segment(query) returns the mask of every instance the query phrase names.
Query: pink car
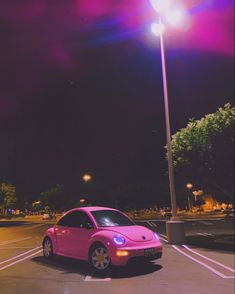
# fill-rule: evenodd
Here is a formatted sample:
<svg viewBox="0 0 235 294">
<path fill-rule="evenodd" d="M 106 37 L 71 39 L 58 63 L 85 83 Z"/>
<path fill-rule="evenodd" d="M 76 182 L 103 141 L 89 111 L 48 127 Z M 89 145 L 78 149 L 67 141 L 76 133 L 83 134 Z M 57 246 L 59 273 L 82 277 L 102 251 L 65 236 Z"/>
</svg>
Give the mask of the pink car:
<svg viewBox="0 0 235 294">
<path fill-rule="evenodd" d="M 54 254 L 88 261 L 93 269 L 100 272 L 104 272 L 112 266 L 121 266 L 126 265 L 129 260 L 133 258 L 144 258 L 150 260 L 161 258 L 162 254 L 162 245 L 157 234 L 150 230 L 142 226 L 138 226 L 123 213 L 114 209 L 102 207 L 83 207 L 70 210 L 63 215 L 54 227 L 47 230 L 43 240 L 43 253 L 46 258 L 52 258 Z"/>
</svg>

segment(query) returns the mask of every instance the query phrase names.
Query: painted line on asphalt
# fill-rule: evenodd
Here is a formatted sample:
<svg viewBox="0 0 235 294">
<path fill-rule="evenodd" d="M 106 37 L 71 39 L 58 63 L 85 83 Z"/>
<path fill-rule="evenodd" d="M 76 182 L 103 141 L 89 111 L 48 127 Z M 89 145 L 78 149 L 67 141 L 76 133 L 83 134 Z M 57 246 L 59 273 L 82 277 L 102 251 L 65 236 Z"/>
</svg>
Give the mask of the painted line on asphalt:
<svg viewBox="0 0 235 294">
<path fill-rule="evenodd" d="M 23 258 L 13 262 L 0 268 L 0 271 L 12 266 L 29 258 L 38 254 L 42 252 L 42 249 L 40 249 L 40 250 L 30 255 L 27 255 L 27 256 Z"/>
<path fill-rule="evenodd" d="M 186 253 L 179 249 L 177 246 L 173 245 L 172 246 L 173 248 L 180 253 L 185 256 L 192 260 L 208 269 L 212 272 L 221 277 L 222 278 L 223 278 L 226 276 L 224 275 L 208 265 L 200 261 Z"/>
<path fill-rule="evenodd" d="M 4 250 L 15 249 L 31 249 L 34 247 L 30 246 L 24 246 L 20 247 L 14 246 L 10 246 L 12 247 L 0 247 L 0 250 Z"/>
<path fill-rule="evenodd" d="M 213 236 L 213 234 L 209 233 L 196 233 L 197 235 L 204 236 Z"/>
<path fill-rule="evenodd" d="M 152 223 L 152 226 L 156 228 L 157 226 L 153 221 L 149 223 Z"/>
<path fill-rule="evenodd" d="M 85 276 L 83 280 L 85 282 L 107 282 L 111 281 L 111 278 L 95 278 L 91 276 Z"/>
<path fill-rule="evenodd" d="M 235 270 L 221 263 L 216 261 L 201 254 L 193 250 L 187 246 L 186 245 L 182 245 L 184 248 L 193 253 L 207 260 L 220 266 L 234 273 L 235 273 Z"/>
<path fill-rule="evenodd" d="M 208 221 L 206 221 L 202 220 L 204 221 L 200 220 L 199 223 L 201 223 L 205 225 L 212 225 L 214 224 Z"/>
<path fill-rule="evenodd" d="M 21 238 L 13 240 L 4 241 L 0 242 L 0 246 L 9 244 L 18 242 L 30 239 L 33 237 L 27 237 L 25 238 Z"/>
<path fill-rule="evenodd" d="M 235 273 L 235 270 L 221 263 L 216 261 L 201 254 L 193 250 L 187 246 L 186 245 L 182 245 L 182 247 L 183 247 L 187 250 L 205 259 L 206 260 L 207 260 L 220 266 L 223 268 L 224 268 L 234 273 Z M 235 278 L 234 276 L 227 276 L 223 275 L 223 278 Z M 159 234 L 162 236 L 166 238 L 167 238 L 167 236 L 162 234 Z M 176 249 L 174 246 L 176 245 L 172 245 L 172 247 Z M 185 254 L 184 253 L 183 250 L 181 253 Z M 179 250 L 181 251 L 180 248 Z"/>
<path fill-rule="evenodd" d="M 166 236 L 162 234 L 158 234 L 160 237 L 159 236 L 160 240 L 166 241 L 164 242 L 168 243 L 167 236 Z"/>
<path fill-rule="evenodd" d="M 150 221 L 146 221 L 146 223 L 150 225 L 152 227 L 153 226 L 151 222 Z"/>
<path fill-rule="evenodd" d="M 13 257 L 8 259 L 1 262 L 0 263 L 1 264 L 6 263 L 12 260 L 17 259 L 17 258 L 27 254 L 37 249 L 41 248 L 41 246 L 37 246 L 39 247 L 36 247 L 32 249 L 22 253 Z"/>
<path fill-rule="evenodd" d="M 146 221 L 146 223 L 147 223 L 152 227 L 157 227 L 157 225 L 151 221 Z"/>
<path fill-rule="evenodd" d="M 175 245 L 172 245 L 173 248 L 180 253 L 185 256 L 197 263 L 201 265 L 209 270 L 215 274 L 222 278 L 229 279 L 235 278 L 235 276 L 227 276 L 218 271 L 212 267 L 203 262 L 202 262 L 186 253 L 180 249 Z M 202 257 L 204 257 L 203 255 Z"/>
</svg>

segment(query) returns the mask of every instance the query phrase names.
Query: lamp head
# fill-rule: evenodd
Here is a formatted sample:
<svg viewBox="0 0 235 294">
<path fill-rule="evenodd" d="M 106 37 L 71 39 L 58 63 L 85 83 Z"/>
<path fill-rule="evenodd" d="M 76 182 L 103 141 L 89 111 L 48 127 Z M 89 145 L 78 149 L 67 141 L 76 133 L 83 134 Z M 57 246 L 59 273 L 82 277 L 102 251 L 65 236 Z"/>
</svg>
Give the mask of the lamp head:
<svg viewBox="0 0 235 294">
<path fill-rule="evenodd" d="M 152 7 L 153 7 L 155 11 L 161 14 L 167 11 L 171 5 L 172 4 L 172 0 L 150 0 L 150 3 Z"/>
</svg>

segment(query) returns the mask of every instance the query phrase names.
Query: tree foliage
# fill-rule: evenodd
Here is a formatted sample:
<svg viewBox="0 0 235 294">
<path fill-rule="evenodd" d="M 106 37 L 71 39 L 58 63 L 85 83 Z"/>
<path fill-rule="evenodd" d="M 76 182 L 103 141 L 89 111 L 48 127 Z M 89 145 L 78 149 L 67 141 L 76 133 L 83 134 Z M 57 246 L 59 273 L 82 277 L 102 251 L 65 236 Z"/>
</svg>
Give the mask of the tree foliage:
<svg viewBox="0 0 235 294">
<path fill-rule="evenodd" d="M 220 201 L 230 201 L 233 197 L 233 179 L 234 145 L 234 131 L 235 107 L 233 107 L 229 104 L 225 104 L 224 107 L 218 109 L 215 113 L 209 114 L 199 120 L 190 119 L 187 127 L 180 130 L 172 136 L 172 148 L 174 165 L 177 177 L 182 181 L 192 181 L 205 191 L 210 192 Z"/>
<path fill-rule="evenodd" d="M 57 185 L 48 190 L 44 192 L 40 193 L 39 199 L 43 207 L 48 206 L 53 210 L 59 210 L 64 208 L 65 206 L 66 208 L 66 198 L 64 188 L 64 186 L 60 185 L 57 184 Z"/>
<path fill-rule="evenodd" d="M 16 202 L 16 190 L 14 185 L 5 183 L 0 183 L 0 207 L 2 207 L 3 213 L 3 214 L 7 214 L 7 210 L 8 208 L 12 208 L 15 206 Z"/>
</svg>

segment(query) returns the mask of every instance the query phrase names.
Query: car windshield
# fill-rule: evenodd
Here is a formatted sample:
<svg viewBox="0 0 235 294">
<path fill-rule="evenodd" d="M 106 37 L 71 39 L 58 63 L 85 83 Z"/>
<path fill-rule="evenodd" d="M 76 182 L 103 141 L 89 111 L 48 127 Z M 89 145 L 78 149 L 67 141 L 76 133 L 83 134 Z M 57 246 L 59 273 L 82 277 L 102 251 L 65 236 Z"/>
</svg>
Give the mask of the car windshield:
<svg viewBox="0 0 235 294">
<path fill-rule="evenodd" d="M 97 211 L 92 211 L 91 213 L 95 219 L 99 227 L 122 226 L 131 226 L 136 225 L 130 219 L 120 212 L 119 211 L 111 210 L 99 210 Z"/>
</svg>

